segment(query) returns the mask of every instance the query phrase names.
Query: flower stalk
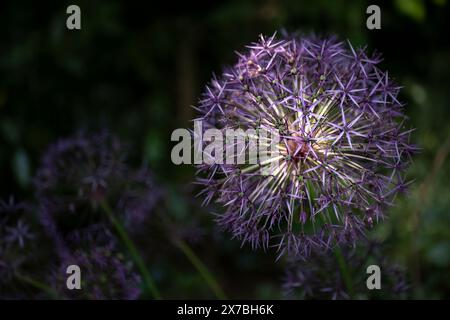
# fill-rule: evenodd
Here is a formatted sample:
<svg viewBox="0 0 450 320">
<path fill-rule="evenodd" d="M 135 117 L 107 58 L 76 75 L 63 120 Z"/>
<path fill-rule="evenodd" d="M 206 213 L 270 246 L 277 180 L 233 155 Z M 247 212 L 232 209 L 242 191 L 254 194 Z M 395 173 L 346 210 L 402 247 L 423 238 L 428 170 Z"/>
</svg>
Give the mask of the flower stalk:
<svg viewBox="0 0 450 320">
<path fill-rule="evenodd" d="M 136 265 L 142 276 L 146 287 L 150 292 L 152 294 L 153 298 L 158 300 L 161 299 L 161 295 L 143 260 L 133 242 L 129 237 L 125 229 L 118 219 L 114 215 L 112 209 L 106 201 L 101 201 L 100 205 L 103 210 L 107 215 L 112 224 L 116 230 L 125 247 L 127 248 L 130 254 L 132 259 Z"/>
</svg>

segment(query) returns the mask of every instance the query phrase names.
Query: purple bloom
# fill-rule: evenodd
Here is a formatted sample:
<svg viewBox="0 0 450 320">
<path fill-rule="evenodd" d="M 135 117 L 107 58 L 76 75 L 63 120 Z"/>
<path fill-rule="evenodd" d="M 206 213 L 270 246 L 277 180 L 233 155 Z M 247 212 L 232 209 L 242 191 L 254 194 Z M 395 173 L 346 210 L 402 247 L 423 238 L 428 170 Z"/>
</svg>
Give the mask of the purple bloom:
<svg viewBox="0 0 450 320">
<path fill-rule="evenodd" d="M 27 221 L 31 218 L 29 214 L 30 212 L 30 207 L 23 203 L 19 203 L 15 202 L 14 198 L 10 197 L 9 201 L 0 200 L 0 273 L 1 275 L 0 280 L 10 278 L 13 274 L 29 257 L 29 249 L 32 248 L 35 237 Z"/>
<path fill-rule="evenodd" d="M 154 210 L 163 196 L 163 189 L 156 184 L 153 173 L 147 167 L 142 167 L 141 169 L 135 172 L 130 172 L 128 186 L 122 193 L 118 202 L 117 206 L 123 213 L 125 226 L 130 230 L 138 230 L 149 216 Z"/>
<path fill-rule="evenodd" d="M 28 224 L 27 224 L 21 219 L 16 222 L 18 223 L 13 226 L 6 226 L 5 229 L 6 233 L 5 240 L 8 243 L 16 243 L 20 248 L 24 248 L 27 241 L 34 239 L 34 235 L 30 232 L 30 228 Z"/>
<path fill-rule="evenodd" d="M 0 242 L 5 247 L 17 247 L 20 249 L 24 249 L 26 245 L 34 239 L 35 235 L 31 232 L 30 227 L 26 220 L 31 218 L 28 214 L 30 207 L 24 203 L 16 203 L 13 197 L 10 197 L 8 202 L 0 199 Z"/>
<path fill-rule="evenodd" d="M 33 223 L 33 207 L 26 203 L 20 202 L 16 202 L 12 196 L 7 201 L 0 199 L 0 298 L 12 299 L 21 296 L 26 298 L 35 297 L 35 292 L 29 289 L 31 288 L 23 283 L 18 276 L 24 274 L 36 276 L 41 272 L 41 267 L 45 266 L 42 260 L 42 252 L 37 249 L 36 245 L 38 242 L 41 249 L 45 247 L 47 243 L 44 240 L 37 225 Z"/>
<path fill-rule="evenodd" d="M 399 265 L 391 263 L 386 257 L 381 243 L 373 241 L 368 241 L 354 248 L 343 248 L 342 253 L 351 282 L 353 298 L 365 299 L 368 298 L 376 298 L 393 299 L 406 298 L 409 288 L 407 284 L 405 272 Z M 332 252 L 318 253 L 317 252 L 312 254 L 308 260 L 294 260 L 289 262 L 283 282 L 283 290 L 287 298 L 316 299 L 348 299 L 352 298 L 336 258 Z M 373 264 L 378 265 L 382 273 L 381 282 L 382 290 L 369 290 L 366 285 L 368 275 L 366 272 L 366 267 Z"/>
<path fill-rule="evenodd" d="M 51 277 L 50 282 L 61 298 L 68 299 L 87 299 L 92 300 L 123 299 L 128 300 L 137 299 L 140 293 L 140 278 L 134 270 L 133 266 L 122 254 L 115 250 L 115 245 L 99 246 L 93 242 L 88 248 L 75 250 L 74 252 L 63 254 L 59 265 L 54 271 Z M 66 270 L 69 265 L 76 265 L 80 267 L 81 275 L 81 290 L 68 290 L 66 284 Z"/>
<path fill-rule="evenodd" d="M 62 139 L 50 146 L 42 158 L 42 162 L 35 179 L 35 183 L 38 198 L 58 198 L 66 211 L 73 211 L 80 205 L 94 204 L 101 201 L 117 188 L 116 184 L 126 173 L 126 167 L 124 163 L 125 151 L 123 146 L 118 139 L 107 132 L 91 135 L 83 132 L 69 138 Z"/>
<path fill-rule="evenodd" d="M 36 193 L 41 206 L 40 219 L 47 231 L 56 241 L 57 251 L 64 250 L 65 246 L 75 248 L 88 239 L 99 236 L 99 230 L 107 230 L 110 226 L 109 218 L 101 208 L 102 204 L 107 203 L 122 221 L 127 228 L 132 229 L 142 224 L 152 211 L 160 196 L 159 190 L 153 181 L 153 177 L 148 170 L 142 170 L 137 172 L 125 163 L 126 151 L 123 144 L 114 136 L 105 131 L 97 134 L 89 134 L 82 132 L 72 137 L 60 140 L 49 147 L 43 158 L 35 179 Z"/>
<path fill-rule="evenodd" d="M 376 222 L 383 219 L 386 207 L 390 206 L 398 193 L 404 190 L 408 183 L 404 181 L 403 174 L 417 148 L 409 143 L 411 130 L 405 129 L 404 105 L 396 98 L 401 87 L 394 84 L 389 75 L 378 68 L 380 55 L 369 56 L 364 49 L 356 49 L 333 38 L 298 37 L 268 38 L 261 36 L 259 42 L 250 45 L 245 53 L 239 53 L 239 61 L 220 76 L 212 79 L 197 107 L 203 122 L 203 130 L 214 127 L 225 133 L 227 129 L 252 129 L 278 133 L 280 137 L 279 152 L 256 164 L 204 164 L 199 166 L 199 182 L 203 187 L 201 193 L 207 205 L 212 199 L 225 207 L 226 212 L 217 216 L 217 221 L 235 237 L 251 244 L 253 248 L 275 246 L 281 255 L 307 256 L 314 249 L 326 249 L 335 245 L 353 243 Z M 261 169 L 270 170 L 263 175 Z M 246 151 L 251 146 L 247 142 Z M 268 141 L 260 140 L 260 144 Z"/>
</svg>

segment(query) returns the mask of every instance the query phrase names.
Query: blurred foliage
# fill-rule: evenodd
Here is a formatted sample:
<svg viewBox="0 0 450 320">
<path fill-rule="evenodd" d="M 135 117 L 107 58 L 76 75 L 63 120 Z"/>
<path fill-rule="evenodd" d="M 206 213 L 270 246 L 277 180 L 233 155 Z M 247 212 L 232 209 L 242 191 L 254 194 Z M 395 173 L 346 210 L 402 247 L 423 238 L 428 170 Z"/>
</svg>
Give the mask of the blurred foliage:
<svg viewBox="0 0 450 320">
<path fill-rule="evenodd" d="M 170 161 L 170 136 L 173 129 L 190 125 L 195 112 L 189 106 L 195 103 L 213 72 L 220 73 L 223 66 L 235 62 L 235 50 L 242 50 L 244 45 L 257 39 L 258 33 L 269 34 L 281 30 L 335 34 L 357 45 L 368 45 L 370 51 L 379 50 L 384 56 L 383 67 L 404 87 L 402 94 L 412 126 L 417 128 L 413 139 L 422 149 L 409 172 L 409 178 L 415 180 L 409 195 L 398 200 L 388 220 L 376 230 L 377 235 L 390 244 L 392 257 L 404 263 L 411 279 L 412 298 L 450 298 L 450 164 L 449 157 L 450 115 L 449 101 L 450 69 L 449 6 L 447 1 L 403 0 L 379 2 L 382 14 L 382 30 L 366 30 L 366 8 L 372 1 L 303 1 L 295 0 L 196 2 L 150 4 L 115 1 L 76 1 L 82 12 L 82 31 L 68 31 L 65 26 L 67 1 L 3 1 L 0 12 L 0 161 L 1 197 L 15 194 L 22 200 L 33 195 L 32 177 L 43 151 L 48 144 L 81 128 L 96 129 L 106 127 L 132 143 L 135 163 L 148 163 L 154 169 L 160 182 L 171 190 L 171 216 L 181 224 L 194 221 L 206 231 L 204 236 L 193 245 L 195 251 L 216 276 L 230 298 L 279 298 L 282 267 L 273 253 L 253 252 L 214 228 L 211 216 L 194 200 L 195 188 L 189 186 L 195 170 L 188 166 L 173 166 Z M 153 234 L 142 241 L 152 258 L 151 269 L 167 298 L 202 298 L 213 297 L 201 278 L 181 254 L 166 250 L 168 245 L 162 236 Z"/>
<path fill-rule="evenodd" d="M 417 21 L 423 21 L 426 15 L 424 0 L 395 0 L 395 3 L 399 11 Z"/>
</svg>

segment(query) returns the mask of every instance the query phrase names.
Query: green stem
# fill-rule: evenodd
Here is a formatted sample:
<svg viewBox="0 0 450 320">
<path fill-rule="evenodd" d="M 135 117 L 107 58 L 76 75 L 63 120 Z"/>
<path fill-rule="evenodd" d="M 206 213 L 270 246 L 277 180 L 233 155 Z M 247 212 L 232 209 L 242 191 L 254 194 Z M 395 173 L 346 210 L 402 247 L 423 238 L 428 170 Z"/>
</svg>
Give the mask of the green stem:
<svg viewBox="0 0 450 320">
<path fill-rule="evenodd" d="M 111 222 L 115 228 L 124 245 L 126 246 L 133 260 L 140 272 L 143 278 L 144 282 L 146 286 L 150 291 L 154 299 L 161 299 L 160 293 L 145 264 L 137 249 L 132 241 L 129 237 L 125 229 L 118 219 L 114 215 L 112 210 L 107 202 L 102 202 L 101 205 L 102 209 L 106 212 Z"/>
<path fill-rule="evenodd" d="M 168 233 L 174 235 L 170 239 L 174 246 L 181 250 L 181 251 L 187 258 L 195 268 L 202 277 L 218 299 L 224 300 L 228 299 L 226 295 L 223 290 L 214 276 L 209 270 L 202 262 L 201 260 L 184 240 L 180 238 L 175 236 L 171 229 L 172 223 L 167 215 L 162 212 L 158 209 L 157 213 L 161 220 L 168 230 Z"/>
<path fill-rule="evenodd" d="M 58 295 L 56 291 L 47 285 L 28 276 L 16 272 L 14 275 L 18 280 L 31 286 L 44 292 L 50 297 L 54 299 L 58 299 Z"/>
<path fill-rule="evenodd" d="M 344 284 L 351 299 L 354 297 L 354 293 L 351 275 L 344 257 L 341 250 L 337 245 L 334 249 L 334 254 L 338 263 L 339 268 L 344 282 Z"/>
<path fill-rule="evenodd" d="M 333 250 L 333 252 L 337 261 L 339 269 L 340 272 L 344 282 L 344 284 L 351 299 L 353 299 L 354 295 L 354 291 L 352 278 L 348 267 L 340 247 L 338 243 L 335 243 Z M 323 223 L 326 223 L 325 217 L 322 216 L 324 215 L 320 215 L 321 219 L 322 219 Z M 326 211 L 328 216 L 329 216 L 328 208 Z"/>
<path fill-rule="evenodd" d="M 218 299 L 222 299 L 223 300 L 227 299 L 226 295 L 214 277 L 205 265 L 201 261 L 196 255 L 186 242 L 180 239 L 173 240 L 174 245 L 178 247 L 185 255 L 201 275 L 214 293 Z"/>
</svg>

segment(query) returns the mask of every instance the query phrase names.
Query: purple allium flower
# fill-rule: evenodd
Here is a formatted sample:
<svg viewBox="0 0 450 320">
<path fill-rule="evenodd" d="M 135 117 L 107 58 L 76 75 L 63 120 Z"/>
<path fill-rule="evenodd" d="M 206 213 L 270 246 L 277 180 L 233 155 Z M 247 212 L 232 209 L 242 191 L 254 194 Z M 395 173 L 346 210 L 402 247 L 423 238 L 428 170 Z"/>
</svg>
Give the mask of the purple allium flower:
<svg viewBox="0 0 450 320">
<path fill-rule="evenodd" d="M 27 203 L 15 201 L 12 196 L 7 200 L 0 199 L 0 298 L 5 299 L 28 298 L 35 298 L 37 293 L 34 287 L 22 281 L 22 276 L 33 277 L 39 278 L 45 271 L 46 263 L 46 257 L 44 252 L 48 244 L 38 224 L 35 220 L 35 212 L 33 206 Z"/>
<path fill-rule="evenodd" d="M 35 179 L 36 193 L 41 206 L 40 218 L 47 231 L 56 241 L 58 250 L 64 250 L 64 246 L 78 247 L 86 238 L 98 237 L 98 232 L 91 233 L 95 230 L 110 228 L 110 222 L 107 216 L 100 207 L 105 203 L 120 217 L 126 227 L 132 229 L 141 225 L 144 219 L 148 217 L 160 196 L 159 190 L 156 186 L 151 175 L 148 171 L 142 170 L 137 172 L 125 163 L 126 151 L 123 144 L 114 136 L 105 131 L 97 134 L 89 134 L 82 132 L 72 137 L 60 140 L 49 147 L 43 158 Z"/>
<path fill-rule="evenodd" d="M 87 299 L 91 300 L 122 299 L 128 300 L 137 299 L 140 293 L 140 277 L 134 270 L 132 263 L 128 261 L 121 253 L 116 250 L 113 244 L 102 246 L 93 243 L 85 249 L 79 249 L 72 252 L 63 254 L 59 266 L 53 272 L 50 282 L 61 298 L 68 299 Z M 69 265 L 75 265 L 79 266 L 81 273 L 81 290 L 68 290 L 66 284 L 67 277 L 66 270 Z"/>
<path fill-rule="evenodd" d="M 58 198 L 59 202 L 63 203 L 68 211 L 74 211 L 82 200 L 82 205 L 94 204 L 104 199 L 109 193 L 113 192 L 117 180 L 121 179 L 126 173 L 126 167 L 124 163 L 125 151 L 123 146 L 117 138 L 105 131 L 98 134 L 89 135 L 83 132 L 66 139 L 62 139 L 50 146 L 42 158 L 42 162 L 35 179 L 35 183 L 38 198 Z"/>
<path fill-rule="evenodd" d="M 353 294 L 353 298 L 374 298 L 393 299 L 406 298 L 409 290 L 404 269 L 397 264 L 392 263 L 385 257 L 385 253 L 381 243 L 374 241 L 365 241 L 362 245 L 352 248 L 347 247 L 343 249 L 342 254 L 348 270 L 352 287 Z M 352 298 L 343 276 L 337 260 L 332 252 L 314 252 L 308 260 L 297 260 L 291 261 L 287 268 L 283 283 L 283 290 L 287 298 L 318 299 L 348 299 Z M 367 276 L 366 269 L 371 264 L 379 265 L 381 272 L 381 290 L 369 290 L 366 285 Z"/>
<path fill-rule="evenodd" d="M 256 129 L 280 135 L 278 151 L 267 160 L 252 164 L 204 164 L 199 166 L 199 184 L 203 185 L 204 204 L 214 200 L 226 208 L 225 213 L 217 215 L 217 222 L 244 243 L 250 243 L 253 248 L 275 246 L 283 254 L 306 256 L 315 248 L 324 249 L 340 244 L 352 243 L 376 222 L 384 218 L 386 207 L 392 205 L 397 193 L 403 191 L 408 184 L 402 175 L 417 148 L 409 143 L 411 130 L 405 128 L 404 106 L 397 98 L 400 89 L 378 65 L 381 60 L 378 54 L 370 56 L 364 48 L 356 49 L 333 38 L 299 37 L 286 37 L 276 40 L 275 35 L 268 38 L 261 36 L 259 41 L 250 45 L 245 53 L 238 53 L 238 62 L 219 77 L 214 77 L 196 108 L 200 113 L 204 130 L 214 127 L 225 133 L 227 129 Z M 249 150 L 250 146 L 247 142 L 245 148 Z M 260 139 L 259 144 L 268 142 Z"/>
<path fill-rule="evenodd" d="M 125 226 L 130 230 L 137 230 L 154 210 L 164 194 L 163 188 L 157 185 L 153 174 L 147 167 L 143 167 L 136 172 L 130 172 L 128 184 L 129 184 L 126 190 L 122 194 L 118 203 L 118 207 L 123 213 Z"/>
<path fill-rule="evenodd" d="M 33 241 L 36 237 L 32 231 L 28 222 L 31 217 L 29 215 L 30 210 L 29 206 L 23 203 L 19 203 L 15 202 L 14 198 L 10 197 L 8 201 L 0 200 L 0 282 L 11 280 L 14 274 L 29 257 L 30 255 L 30 250 L 33 246 Z"/>
</svg>

